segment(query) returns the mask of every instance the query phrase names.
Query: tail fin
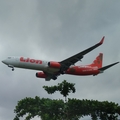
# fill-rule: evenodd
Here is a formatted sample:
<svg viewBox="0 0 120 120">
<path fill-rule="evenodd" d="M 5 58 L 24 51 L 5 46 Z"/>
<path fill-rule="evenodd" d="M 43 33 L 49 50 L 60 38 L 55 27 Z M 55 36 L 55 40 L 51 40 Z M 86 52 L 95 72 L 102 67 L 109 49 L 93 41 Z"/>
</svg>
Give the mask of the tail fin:
<svg viewBox="0 0 120 120">
<path fill-rule="evenodd" d="M 99 68 L 103 67 L 102 66 L 103 54 L 104 53 L 99 53 L 99 54 L 96 58 L 91 65 L 91 66 L 95 67 L 93 66 L 97 66 Z"/>
</svg>

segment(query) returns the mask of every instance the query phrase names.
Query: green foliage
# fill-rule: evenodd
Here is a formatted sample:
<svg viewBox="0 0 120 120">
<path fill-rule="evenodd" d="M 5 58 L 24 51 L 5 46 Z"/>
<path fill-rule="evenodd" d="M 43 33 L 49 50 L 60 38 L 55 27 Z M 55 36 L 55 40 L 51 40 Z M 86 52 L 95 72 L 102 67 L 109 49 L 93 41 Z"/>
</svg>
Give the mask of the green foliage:
<svg viewBox="0 0 120 120">
<path fill-rule="evenodd" d="M 43 87 L 47 92 L 48 94 L 52 94 L 56 92 L 57 91 L 61 92 L 59 93 L 61 94 L 66 98 L 69 94 L 70 92 L 75 93 L 75 90 L 76 92 L 74 85 L 76 85 L 72 83 L 68 83 L 65 79 L 62 83 L 58 83 L 57 87 L 56 85 L 54 86 L 49 87 L 47 86 L 43 86 Z"/>
<path fill-rule="evenodd" d="M 35 96 L 37 97 L 33 98 L 27 97 L 19 101 L 14 111 L 16 114 L 14 120 L 19 120 L 20 118 L 21 117 L 26 116 L 25 120 L 29 120 L 34 117 L 37 116 L 41 117 L 42 120 L 78 120 L 82 117 L 87 116 L 91 116 L 91 119 L 94 120 L 99 120 L 97 119 L 106 120 L 117 120 L 118 116 L 119 114 L 120 116 L 120 107 L 119 105 L 112 102 L 105 101 L 101 102 L 96 100 L 90 100 L 68 99 L 68 100 L 64 102 L 63 100 L 54 100 L 47 98 L 42 98 Z M 50 87 L 46 86 L 42 87 L 49 93 L 47 94 L 52 94 L 57 91 L 59 91 L 66 99 L 66 96 L 68 96 L 70 92 L 75 92 L 75 89 L 74 84 L 69 83 L 64 80 L 61 84 L 60 82 L 57 86 L 52 86 Z"/>
<path fill-rule="evenodd" d="M 64 103 L 64 101 L 62 100 L 53 100 L 46 98 L 42 98 L 36 97 L 34 98 L 28 98 L 22 99 L 22 100 L 18 102 L 18 104 L 15 109 L 16 117 L 15 116 L 14 120 L 19 120 L 19 117 L 22 117 L 27 114 L 27 116 L 25 120 L 30 120 L 30 119 L 35 117 L 36 116 L 41 116 L 42 120 L 63 120 L 61 119 L 68 120 L 80 120 L 78 119 L 84 116 L 91 116 L 92 120 L 96 120 L 99 118 L 102 120 L 117 120 L 117 118 L 120 112 L 120 107 L 119 105 L 112 102 L 105 101 L 101 102 L 93 100 L 86 100 L 72 99 L 68 99 L 68 101 Z"/>
<path fill-rule="evenodd" d="M 68 99 L 68 104 L 70 111 L 69 110 L 70 115 L 77 116 L 86 116 L 90 115 L 92 119 L 93 120 L 97 120 L 99 118 L 102 120 L 117 120 L 117 118 L 120 112 L 120 107 L 119 105 L 112 102 L 105 101 L 101 102 L 100 102 L 96 100 L 84 100 L 72 99 Z M 75 109 L 72 109 L 73 108 Z"/>
<path fill-rule="evenodd" d="M 15 118 L 13 119 L 15 120 L 19 120 L 19 117 L 24 117 L 22 116 L 27 115 L 26 120 L 30 120 L 30 119 L 35 117 L 36 116 L 42 116 L 40 117 L 44 120 L 55 120 L 60 117 L 61 117 L 59 113 L 60 109 L 63 109 L 64 104 L 63 100 L 53 100 L 46 98 L 44 98 L 40 99 L 40 98 L 36 96 L 35 98 L 27 98 L 26 96 L 26 98 L 19 101 L 18 104 L 15 109 L 14 112 L 17 113 Z"/>
</svg>

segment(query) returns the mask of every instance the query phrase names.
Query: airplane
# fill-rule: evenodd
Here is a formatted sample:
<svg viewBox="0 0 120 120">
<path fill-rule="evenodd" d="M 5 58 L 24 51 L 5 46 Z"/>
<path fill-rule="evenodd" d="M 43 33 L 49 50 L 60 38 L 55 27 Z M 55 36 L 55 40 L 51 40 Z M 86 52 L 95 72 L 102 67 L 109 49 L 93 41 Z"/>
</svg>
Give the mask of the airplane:
<svg viewBox="0 0 120 120">
<path fill-rule="evenodd" d="M 28 57 L 9 57 L 1 62 L 3 62 L 5 64 L 9 67 L 13 69 L 11 70 L 14 71 L 14 67 L 28 69 L 37 70 L 41 71 L 36 73 L 36 77 L 41 78 L 45 78 L 46 81 L 50 81 L 51 79 L 56 80 L 59 75 L 64 74 L 74 75 L 81 76 L 93 75 L 94 76 L 104 72 L 107 69 L 119 63 L 120 62 L 116 62 L 112 64 L 102 67 L 103 53 L 99 53 L 99 54 L 93 62 L 94 63 L 88 64 L 90 65 L 85 65 L 75 66 L 75 63 L 81 60 L 84 56 L 86 54 L 93 50 L 99 46 L 103 44 L 105 36 L 104 38 L 104 35 L 100 42 L 87 49 L 80 52 L 79 53 L 72 56 L 64 60 L 59 62 L 53 61 L 47 61 L 36 59 L 32 59 Z"/>
</svg>

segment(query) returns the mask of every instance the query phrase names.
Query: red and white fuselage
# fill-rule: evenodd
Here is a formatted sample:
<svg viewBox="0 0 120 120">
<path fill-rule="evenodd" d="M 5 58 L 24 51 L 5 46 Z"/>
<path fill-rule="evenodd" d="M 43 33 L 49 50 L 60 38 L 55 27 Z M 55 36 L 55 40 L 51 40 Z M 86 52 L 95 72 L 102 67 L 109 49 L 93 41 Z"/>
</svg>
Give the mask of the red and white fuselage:
<svg viewBox="0 0 120 120">
<path fill-rule="evenodd" d="M 93 64 L 87 65 L 85 65 L 75 66 L 75 63 L 82 59 L 84 55 L 88 53 L 96 48 L 102 44 L 104 40 L 104 37 L 103 37 L 100 42 L 85 50 L 64 60 L 60 62 L 50 61 L 46 61 L 38 59 L 32 59 L 28 57 L 9 57 L 5 60 L 1 61 L 5 64 L 12 68 L 13 71 L 14 69 L 14 67 L 27 69 L 38 70 L 42 72 L 37 72 L 36 75 L 39 78 L 45 78 L 47 80 L 54 79 L 55 81 L 59 75 L 63 74 L 78 75 L 78 76 L 83 75 L 83 76 L 90 75 L 96 75 L 102 72 L 112 66 L 118 63 L 120 62 L 117 62 L 104 67 L 102 67 L 102 61 L 103 55 L 101 52 L 92 63 Z"/>
<path fill-rule="evenodd" d="M 6 64 L 10 67 L 15 68 L 13 67 L 28 69 L 43 71 L 45 72 L 40 72 L 36 73 L 36 76 L 41 78 L 45 78 L 46 76 L 45 74 L 46 72 L 52 74 L 52 73 L 56 73 L 60 71 L 60 68 L 61 66 L 59 62 L 49 61 L 40 60 L 36 59 L 33 59 L 25 57 L 8 57 L 6 60 L 2 61 L 2 62 Z M 79 75 L 96 75 L 100 73 L 100 71 L 99 71 L 97 66 L 85 65 L 77 66 L 71 65 L 64 73 L 64 74 Z"/>
</svg>

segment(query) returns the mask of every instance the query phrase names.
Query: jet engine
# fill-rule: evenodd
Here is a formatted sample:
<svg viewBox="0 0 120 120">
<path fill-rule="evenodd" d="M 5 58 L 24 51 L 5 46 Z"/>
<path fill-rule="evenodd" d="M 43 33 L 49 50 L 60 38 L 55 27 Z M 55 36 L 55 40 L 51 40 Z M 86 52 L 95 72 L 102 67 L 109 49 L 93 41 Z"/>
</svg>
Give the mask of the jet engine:
<svg viewBox="0 0 120 120">
<path fill-rule="evenodd" d="M 36 77 L 41 78 L 46 78 L 46 74 L 42 72 L 37 72 L 36 75 Z"/>
<path fill-rule="evenodd" d="M 48 61 L 48 66 L 52 68 L 60 68 L 61 66 L 62 65 L 58 62 L 50 61 L 49 63 Z"/>
</svg>

